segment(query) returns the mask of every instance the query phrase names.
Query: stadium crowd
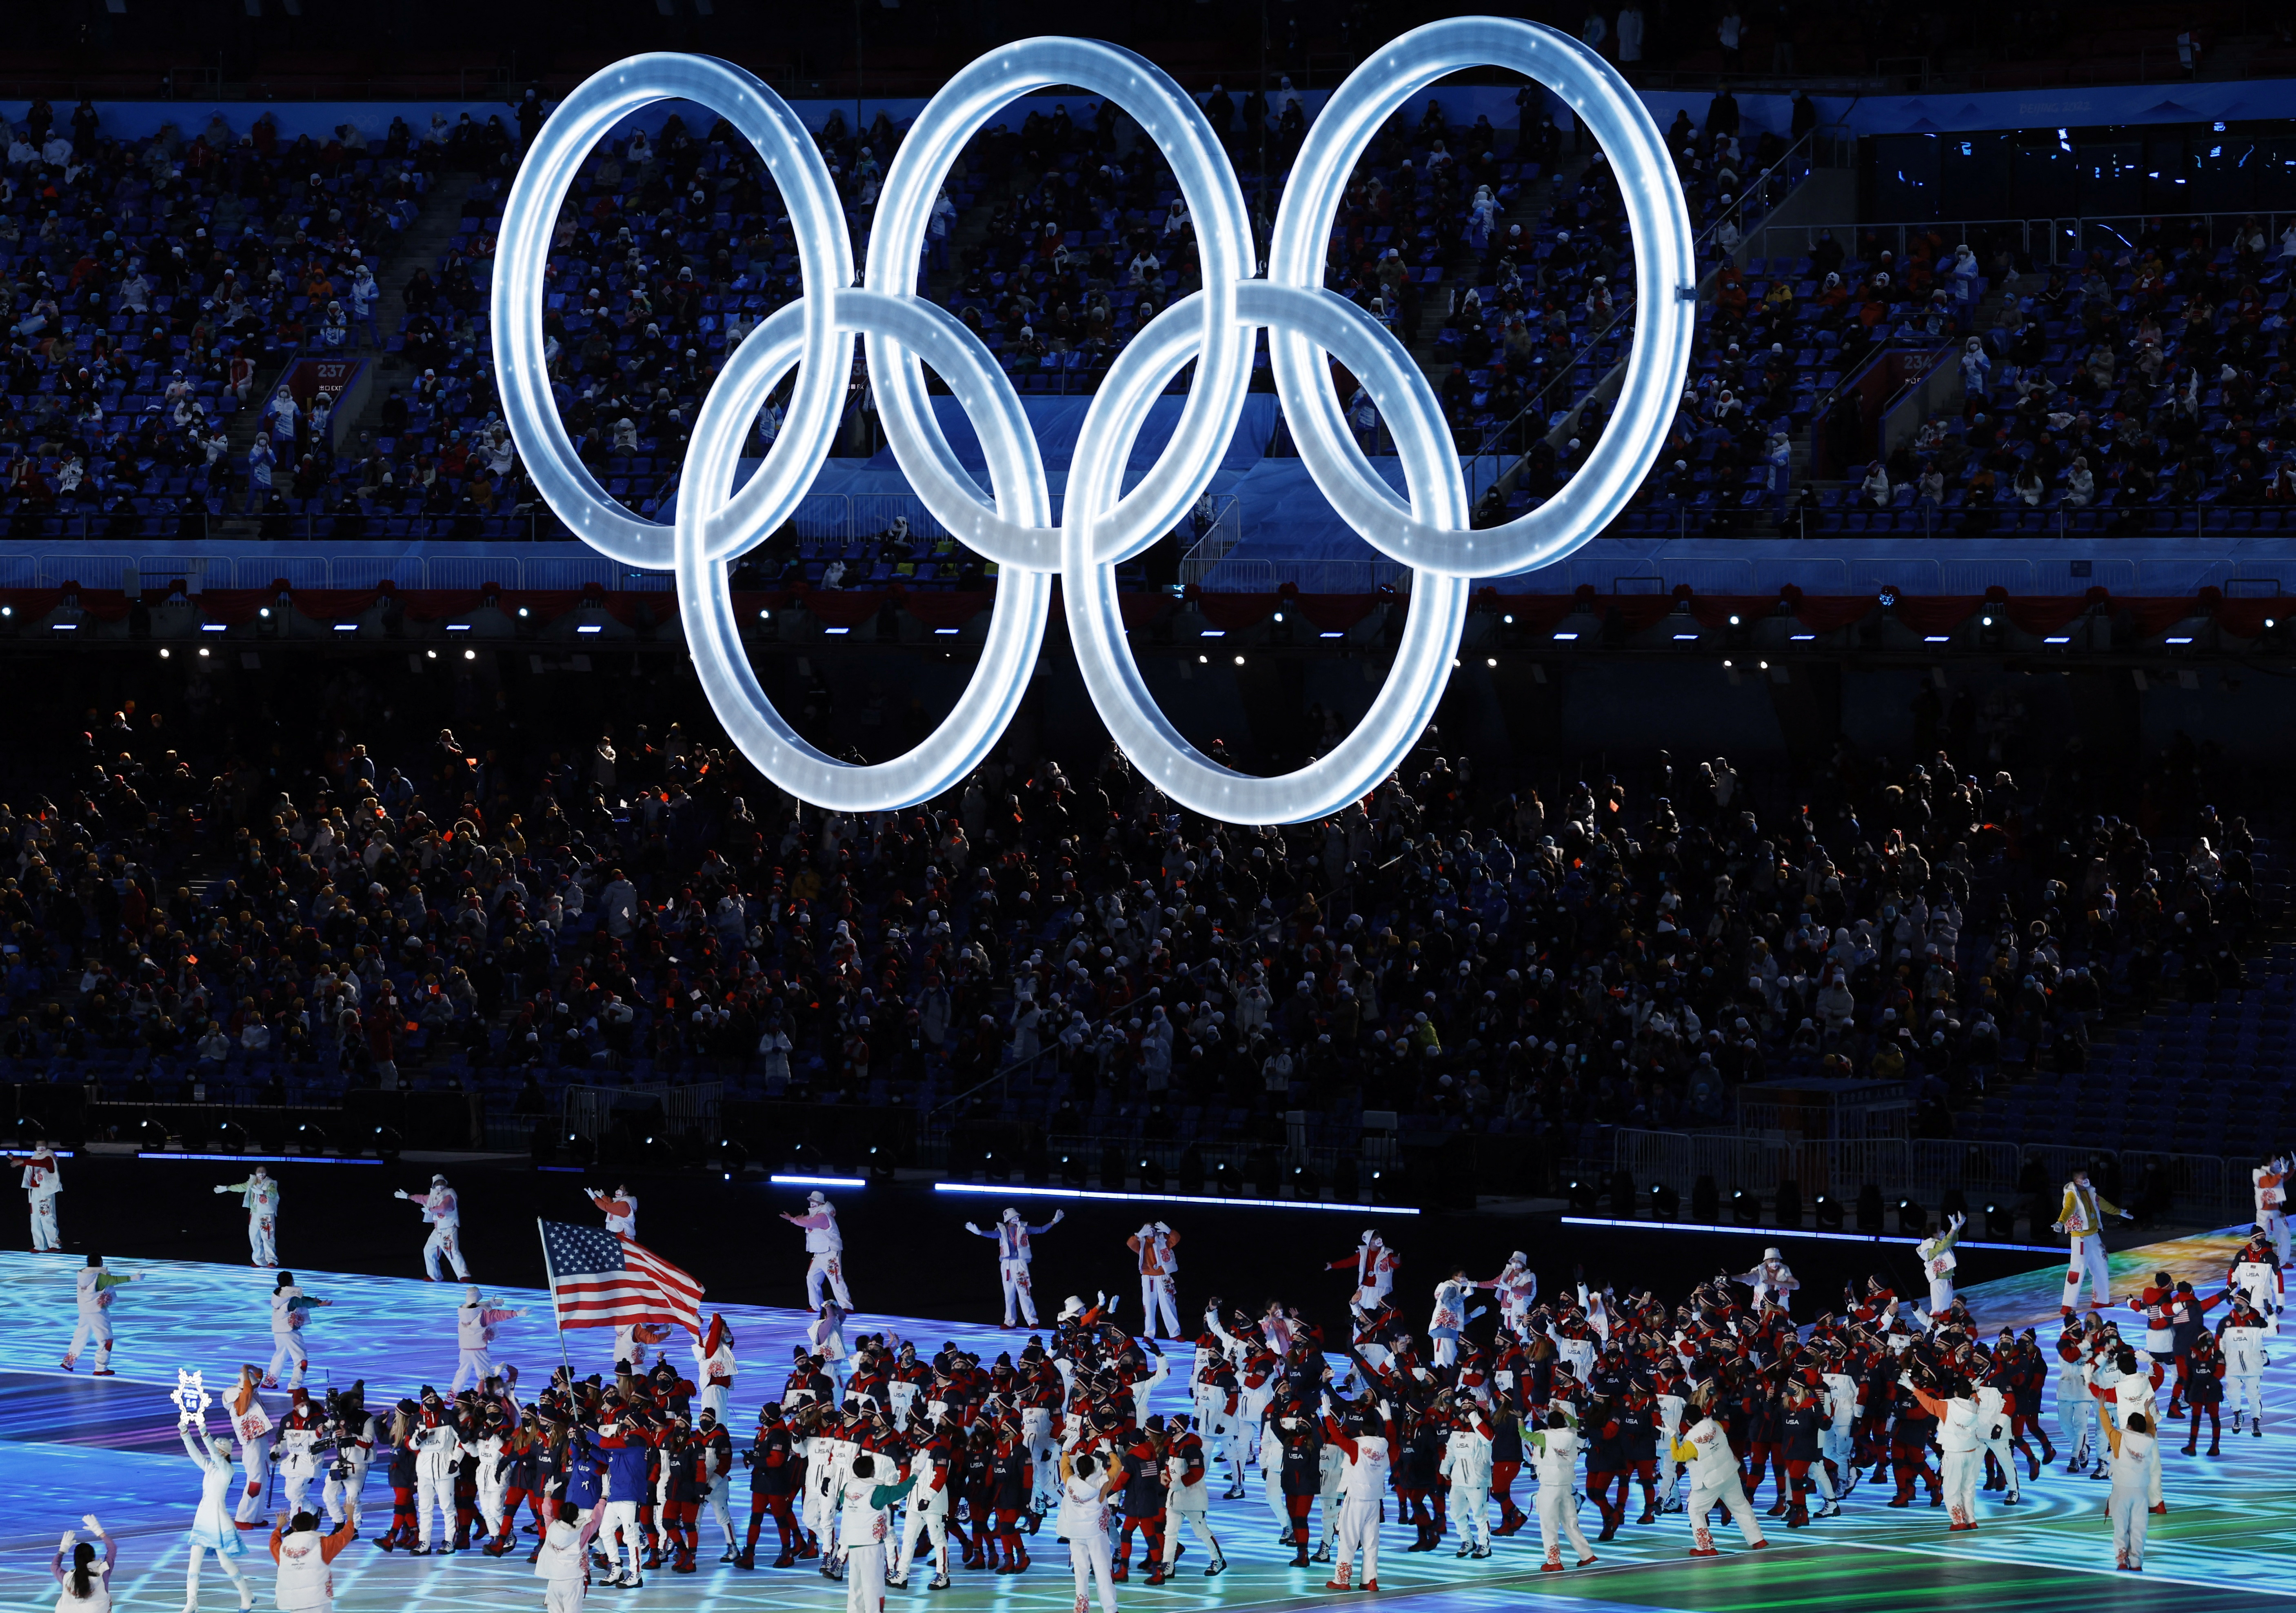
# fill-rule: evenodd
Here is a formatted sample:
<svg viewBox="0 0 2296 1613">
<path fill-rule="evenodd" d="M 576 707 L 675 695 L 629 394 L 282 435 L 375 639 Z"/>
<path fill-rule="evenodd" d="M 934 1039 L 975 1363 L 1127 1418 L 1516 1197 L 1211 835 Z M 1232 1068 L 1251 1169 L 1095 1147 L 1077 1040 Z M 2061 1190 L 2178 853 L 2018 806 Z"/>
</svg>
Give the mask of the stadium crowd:
<svg viewBox="0 0 2296 1613">
<path fill-rule="evenodd" d="M 198 679 L 178 710 L 119 712 L 82 735 L 46 790 L 20 787 L 0 817 L 7 850 L 4 1058 L 20 1077 L 97 1083 L 114 1097 L 241 1093 L 309 1102 L 353 1085 L 470 1087 L 536 1113 L 560 1082 L 721 1079 L 736 1093 L 928 1106 L 1017 1069 L 1006 1104 L 1056 1130 L 1144 1126 L 1156 1134 L 1301 1106 L 1343 1127 L 1362 1109 L 1396 1109 L 1419 1126 L 1533 1133 L 1589 1123 L 1692 1126 L 1726 1120 L 1737 1085 L 1776 1073 L 1905 1078 L 1920 1099 L 1919 1130 L 1951 1135 L 1954 1112 L 2006 1072 L 2080 1069 L 2088 1028 L 2108 1004 L 2179 989 L 2202 1001 L 2241 979 L 2237 947 L 2257 921 L 2254 839 L 2244 820 L 2218 807 L 2206 758 L 2181 744 L 2148 769 L 2142 790 L 2070 758 L 2040 779 L 2004 771 L 1992 714 L 1963 700 L 1926 714 L 1916 765 L 1839 749 L 1798 787 L 1716 760 L 1573 782 L 1556 795 L 1493 786 L 1431 733 L 1399 775 L 1341 817 L 1280 830 L 1226 827 L 1176 810 L 1112 753 L 1078 776 L 1053 763 L 992 766 L 931 808 L 856 817 L 798 807 L 693 732 L 627 725 L 578 746 L 489 724 L 473 691 L 457 730 L 369 748 L 332 722 L 272 728 L 262 757 Z M 822 690 L 804 703 L 808 732 L 882 732 Z"/>
</svg>

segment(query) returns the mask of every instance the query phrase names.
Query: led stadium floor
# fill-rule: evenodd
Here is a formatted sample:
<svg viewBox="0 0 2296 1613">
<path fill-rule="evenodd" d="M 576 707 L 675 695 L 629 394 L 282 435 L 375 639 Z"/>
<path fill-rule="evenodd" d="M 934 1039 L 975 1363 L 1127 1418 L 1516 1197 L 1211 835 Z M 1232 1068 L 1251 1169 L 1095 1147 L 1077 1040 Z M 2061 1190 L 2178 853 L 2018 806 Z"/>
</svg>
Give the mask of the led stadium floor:
<svg viewBox="0 0 2296 1613">
<path fill-rule="evenodd" d="M 2114 1574 L 2101 1482 L 2047 1470 L 2014 1510 L 1983 1497 L 1977 1534 L 1948 1536 L 1941 1511 L 1885 1509 L 1886 1489 L 1864 1485 L 1848 1499 L 1845 1515 L 1793 1533 L 1767 1519 L 1773 1550 L 1746 1554 L 1721 1530 L 1722 1560 L 1690 1561 L 1682 1515 L 1623 1530 L 1593 1569 L 1541 1576 L 1535 1531 L 1501 1541 L 1485 1563 L 1454 1559 L 1455 1535 L 1434 1554 L 1409 1554 L 1400 1528 L 1384 1530 L 1380 1598 L 1439 1613 L 1527 1607 L 1578 1609 L 1829 1609 L 1922 1602 L 1991 1609 L 2162 1608 L 2201 1613 L 2296 1597 L 2296 1501 L 2287 1487 L 2289 1424 L 2256 1437 L 2226 1432 L 2222 1459 L 2167 1454 L 2168 1517 L 2153 1519 L 2144 1576 Z M 175 1438 L 170 1390 L 179 1366 L 228 1382 L 242 1360 L 267 1361 L 267 1273 L 212 1265 L 113 1263 L 150 1277 L 120 1291 L 115 1380 L 62 1374 L 53 1366 L 72 1328 L 71 1257 L 0 1254 L 0 1329 L 11 1346 L 0 1379 L 0 1609 L 53 1606 L 46 1564 L 59 1533 L 94 1510 L 122 1541 L 114 1593 L 123 1606 L 170 1613 L 183 1605 L 184 1535 L 198 1493 Z M 313 1383 L 366 1380 L 371 1404 L 451 1377 L 455 1285 L 304 1271 L 306 1290 L 337 1303 L 316 1315 Z M 1326 1569 L 1291 1570 L 1253 1478 L 1251 1497 L 1213 1508 L 1233 1569 L 1209 1581 L 1193 1543 L 1170 1586 L 1119 1586 L 1126 1607 L 1200 1610 L 1286 1608 L 1341 1600 L 1321 1590 Z M 345 1613 L 539 1607 L 541 1587 L 522 1560 L 386 1556 L 359 1543 L 335 1563 L 336 1606 Z M 701 1572 L 655 1576 L 636 1593 L 594 1590 L 593 1598 L 639 1609 L 840 1609 L 846 1591 L 806 1570 L 743 1572 L 714 1561 L 722 1543 L 705 1514 Z M 1034 1539 L 1037 1567 L 1019 1576 L 960 1572 L 950 1593 L 889 1592 L 889 1607 L 955 1613 L 1065 1613 L 1073 1602 L 1065 1551 L 1047 1533 Z M 745 1306 L 726 1309 L 745 1370 L 734 1395 L 734 1427 L 745 1430 L 801 1334 L 803 1313 Z M 537 1380 L 559 1357 L 544 1293 L 511 1290 L 509 1301 L 533 1308 L 505 1326 L 497 1355 Z M 1986 1323 L 2054 1315 L 2054 1266 L 1970 1291 Z M 2220 1274 L 2234 1240 L 2187 1239 L 2115 1257 L 2116 1281 L 2159 1268 Z M 1020 1337 L 983 1327 L 868 1314 L 852 1331 L 888 1327 L 929 1349 L 947 1339 L 994 1353 Z M 2280 1349 L 2266 1376 L 2268 1405 L 2296 1405 L 2296 1370 Z M 608 1335 L 570 1336 L 577 1370 L 601 1369 Z M 366 1502 L 370 1535 L 387 1521 L 388 1489 L 371 1473 Z M 210 1566 L 203 1579 L 203 1604 L 227 1609 L 234 1601 Z M 251 1539 L 253 1584 L 269 1605 L 269 1562 Z M 1177 1382 L 1158 1401 L 1177 1410 Z M 746 1475 L 735 1514 L 746 1518 Z"/>
</svg>

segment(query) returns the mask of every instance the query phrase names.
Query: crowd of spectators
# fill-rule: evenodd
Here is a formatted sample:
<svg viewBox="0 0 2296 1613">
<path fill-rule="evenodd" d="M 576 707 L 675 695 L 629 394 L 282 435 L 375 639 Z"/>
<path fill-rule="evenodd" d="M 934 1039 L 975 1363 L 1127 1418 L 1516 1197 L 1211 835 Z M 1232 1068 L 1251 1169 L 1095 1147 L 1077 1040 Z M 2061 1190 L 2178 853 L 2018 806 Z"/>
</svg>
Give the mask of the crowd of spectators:
<svg viewBox="0 0 2296 1613">
<path fill-rule="evenodd" d="M 1507 789 L 1431 733 L 1401 774 L 1347 814 L 1288 828 L 1235 828 L 1178 811 L 1111 753 L 1072 775 L 1053 762 L 993 766 L 929 808 L 855 816 L 794 806 L 718 743 L 660 715 L 579 741 L 497 717 L 466 674 L 452 701 L 459 726 L 415 739 L 424 692 L 366 685 L 328 704 L 366 723 L 234 718 L 195 675 L 178 711 L 119 710 L 58 756 L 53 794 L 20 786 L 0 815 L 6 969 L 0 1052 L 18 1079 L 87 1082 L 115 1098 L 229 1095 L 321 1103 L 348 1087 L 468 1088 L 537 1114 L 561 1084 L 721 1080 L 734 1094 L 932 1109 L 1011 1071 L 979 1113 L 1088 1136 L 1191 1137 L 1303 1109 L 1336 1142 L 1368 1110 L 1398 1111 L 1406 1130 L 1520 1134 L 1577 1154 L 1587 1126 L 1722 1125 L 1742 1085 L 1782 1075 L 1908 1082 L 1924 1134 L 1943 1136 L 1990 1085 L 2043 1066 L 2078 1072 L 2099 1014 L 2172 987 L 2203 1001 L 2240 978 L 2239 950 L 2259 921 L 2255 835 L 2212 791 L 2218 770 L 2182 741 L 2144 770 L 2004 771 L 2003 730 L 1963 703 L 1916 712 L 1918 762 L 1892 761 L 1843 743 L 1800 779 L 1716 760 Z M 800 719 L 825 739 L 853 723 L 824 696 Z"/>
<path fill-rule="evenodd" d="M 151 137 L 112 137 L 98 108 L 85 100 L 64 119 L 42 101 L 8 127 L 0 178 L 0 258 L 11 295 L 0 402 L 0 491 L 12 536 L 201 534 L 208 520 L 266 490 L 273 471 L 233 440 L 234 416 L 266 402 L 259 391 L 294 354 L 349 349 L 359 323 L 373 337 L 374 265 L 416 212 L 422 192 L 447 154 L 396 121 L 376 139 L 347 124 L 328 139 L 283 139 L 268 116 L 237 132 L 218 114 L 194 133 L 171 125 Z M 278 480 L 305 474 L 332 446 L 299 407 L 278 443 Z"/>
<path fill-rule="evenodd" d="M 1845 507 L 1837 520 L 1857 528 L 1884 520 L 1973 536 L 2005 530 L 2135 531 L 2151 529 L 2195 510 L 2220 530 L 2279 530 L 2296 508 L 2296 332 L 2284 316 L 2296 233 L 2276 241 L 2251 217 L 2229 245 L 2211 250 L 2206 236 L 2155 220 L 2122 252 L 2077 254 L 2068 266 L 2025 278 L 2006 268 L 1999 316 L 1989 330 L 1964 338 L 1959 410 L 1934 414 L 1885 459 L 1860 466 L 1856 512 Z"/>
<path fill-rule="evenodd" d="M 0 184 L 0 251 L 15 289 L 0 416 L 4 511 L 16 536 L 199 534 L 223 514 L 257 515 L 266 536 L 519 536 L 559 529 L 529 499 L 492 378 L 488 292 L 504 194 L 545 109 L 530 95 L 512 116 L 282 140 L 273 121 L 114 140 L 87 102 L 62 121 L 42 102 L 12 128 Z M 2022 526 L 2133 529 L 2170 508 L 2223 504 L 2229 525 L 2276 524 L 2296 493 L 2284 450 L 2290 412 L 2284 248 L 2253 221 L 2221 250 L 2156 223 L 2128 251 L 2041 275 L 1919 231 L 1895 250 L 1822 236 L 1807 255 L 1726 261 L 1802 166 L 1790 142 L 1816 125 L 1805 97 L 1788 136 L 1750 132 L 1726 85 L 1697 125 L 1681 112 L 1665 133 L 1714 274 L 1674 432 L 1624 523 L 1629 529 L 1990 530 Z M 1633 274 L 1618 182 L 1599 153 L 1571 153 L 1532 88 L 1513 131 L 1451 121 L 1438 101 L 1377 133 L 1348 186 L 1331 234 L 1325 278 L 1410 342 L 1431 334 L 1441 404 L 1463 449 L 1526 456 L 1477 513 L 1491 522 L 1548 498 L 1595 447 L 1606 409 L 1589 403 L 1557 443 L 1546 428 L 1615 364 L 1632 329 Z M 702 132 L 678 119 L 602 143 L 577 176 L 562 217 L 544 318 L 557 401 L 580 454 L 611 494 L 650 518 L 671 509 L 687 430 L 730 346 L 801 291 L 788 217 L 757 153 L 722 119 Z M 977 331 L 1023 392 L 1089 390 L 1131 334 L 1196 282 L 1193 225 L 1171 175 L 1128 119 L 1103 102 L 991 124 L 959 157 L 929 223 L 925 286 Z M 1964 407 L 1874 462 L 1871 423 L 1837 394 L 1879 348 L 1964 344 Z M 1305 101 L 1287 81 L 1267 100 L 1203 95 L 1264 225 L 1306 129 Z M 810 570 L 952 586 L 968 573 L 922 509 L 861 555 L 849 531 L 806 556 Z M 288 357 L 332 352 L 386 354 L 404 367 L 361 430 L 339 430 L 325 403 L 272 385 Z M 859 250 L 903 130 L 882 111 L 863 129 L 833 112 L 819 136 Z M 398 281 L 398 329 L 378 329 L 379 262 L 441 180 L 461 189 L 460 222 L 444 251 Z M 1793 452 L 1817 416 L 1839 429 L 1847 492 L 1796 485 Z M 855 379 L 840 450 L 865 454 L 878 444 L 866 376 Z M 1378 409 L 1349 374 L 1334 380 L 1364 446 L 1386 446 Z M 1976 308 L 1997 284 L 2010 292 L 1992 329 L 1974 331 Z M 778 400 L 758 422 L 760 448 L 778 433 Z"/>
</svg>

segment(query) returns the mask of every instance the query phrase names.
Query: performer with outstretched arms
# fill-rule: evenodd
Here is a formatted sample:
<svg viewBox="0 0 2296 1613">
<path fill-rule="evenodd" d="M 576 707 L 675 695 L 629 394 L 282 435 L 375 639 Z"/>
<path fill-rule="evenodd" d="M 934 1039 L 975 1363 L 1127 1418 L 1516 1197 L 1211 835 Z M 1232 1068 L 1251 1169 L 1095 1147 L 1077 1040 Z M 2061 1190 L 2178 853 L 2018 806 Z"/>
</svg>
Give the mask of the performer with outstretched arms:
<svg viewBox="0 0 2296 1613">
<path fill-rule="evenodd" d="M 395 1190 L 392 1197 L 415 1204 L 422 1212 L 425 1224 L 432 1228 L 422 1249 L 425 1276 L 432 1281 L 447 1280 L 446 1267 L 450 1265 L 455 1279 L 467 1282 L 471 1275 L 459 1248 L 459 1202 L 446 1176 L 434 1174 L 428 1191 L 419 1197 L 402 1190 Z"/>
<path fill-rule="evenodd" d="M 1015 1316 L 1024 1317 L 1026 1326 L 1032 1329 L 1039 1325 L 1031 1285 L 1032 1238 L 1050 1230 L 1064 1219 L 1064 1209 L 1056 1209 L 1051 1221 L 1039 1226 L 1028 1224 L 1015 1208 L 1008 1206 L 993 1229 L 982 1229 L 971 1221 L 964 1224 L 967 1231 L 976 1236 L 998 1241 L 998 1265 L 1004 1297 L 1003 1327 L 1010 1329 L 1021 1325 Z"/>
</svg>

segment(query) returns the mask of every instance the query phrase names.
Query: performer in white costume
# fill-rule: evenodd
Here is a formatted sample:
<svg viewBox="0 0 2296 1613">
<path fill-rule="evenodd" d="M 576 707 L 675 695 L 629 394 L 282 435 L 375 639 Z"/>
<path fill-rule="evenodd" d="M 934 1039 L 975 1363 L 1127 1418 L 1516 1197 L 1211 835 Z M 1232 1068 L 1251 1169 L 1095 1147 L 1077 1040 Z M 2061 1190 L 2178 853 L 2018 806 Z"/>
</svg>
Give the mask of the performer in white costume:
<svg viewBox="0 0 2296 1613">
<path fill-rule="evenodd" d="M 77 1274 L 75 1297 L 78 1324 L 71 1342 L 60 1363 L 65 1371 L 72 1371 L 83 1348 L 92 1341 L 96 1348 L 93 1376 L 115 1376 L 108 1363 L 115 1339 L 111 1316 L 114 1289 L 138 1279 L 139 1273 L 115 1273 L 105 1269 L 101 1255 L 90 1254 L 86 1266 Z"/>
<path fill-rule="evenodd" d="M 278 1266 L 276 1235 L 281 1195 L 279 1184 L 260 1164 L 254 1167 L 249 1177 L 239 1183 L 216 1185 L 215 1194 L 239 1193 L 248 1215 L 248 1228 L 252 1265 L 264 1268 Z"/>
<path fill-rule="evenodd" d="M 428 1192 L 419 1197 L 402 1190 L 394 1191 L 394 1198 L 414 1203 L 422 1211 L 425 1224 L 432 1228 L 422 1250 L 425 1275 L 430 1281 L 447 1281 L 447 1267 L 451 1265 L 454 1279 L 467 1282 L 471 1276 L 460 1248 L 459 1200 L 443 1175 L 434 1175 Z"/>
<path fill-rule="evenodd" d="M 983 1229 L 970 1221 L 964 1224 L 972 1234 L 998 1241 L 998 1265 L 1004 1297 L 1003 1326 L 1010 1330 L 1022 1324 L 1015 1316 L 1025 1318 L 1025 1326 L 1033 1329 L 1038 1325 L 1038 1315 L 1034 1304 L 1030 1272 L 1033 1257 L 1031 1242 L 1034 1236 L 1047 1232 L 1064 1219 L 1064 1209 L 1056 1209 L 1051 1221 L 1039 1226 L 1027 1224 L 1015 1208 L 1007 1207 L 993 1229 Z"/>
<path fill-rule="evenodd" d="M 782 1219 L 804 1231 L 809 1258 L 806 1279 L 808 1309 L 817 1313 L 821 1310 L 824 1285 L 840 1307 L 849 1313 L 854 1306 L 842 1266 L 842 1240 L 833 1208 L 820 1191 L 808 1193 L 807 1212 L 802 1216 L 783 1213 Z"/>
<path fill-rule="evenodd" d="M 245 1550 L 228 1501 L 234 1482 L 233 1444 L 228 1438 L 210 1438 L 187 1419 L 178 1424 L 186 1454 L 201 1471 L 201 1495 L 188 1537 L 185 1613 L 197 1613 L 202 1558 L 210 1553 L 239 1593 L 239 1606 L 243 1611 L 253 1607 L 253 1593 L 238 1563 Z"/>
<path fill-rule="evenodd" d="M 2061 1214 L 2052 1228 L 2070 1237 L 2069 1265 L 2061 1306 L 2062 1314 L 2073 1314 L 2085 1276 L 2091 1289 L 2090 1309 L 2102 1309 L 2111 1302 L 2112 1293 L 2108 1258 L 2103 1238 L 2103 1221 L 2108 1216 L 2130 1220 L 2130 1214 L 2106 1200 L 2091 1186 L 2087 1171 L 2078 1169 L 2064 1188 Z"/>
</svg>

